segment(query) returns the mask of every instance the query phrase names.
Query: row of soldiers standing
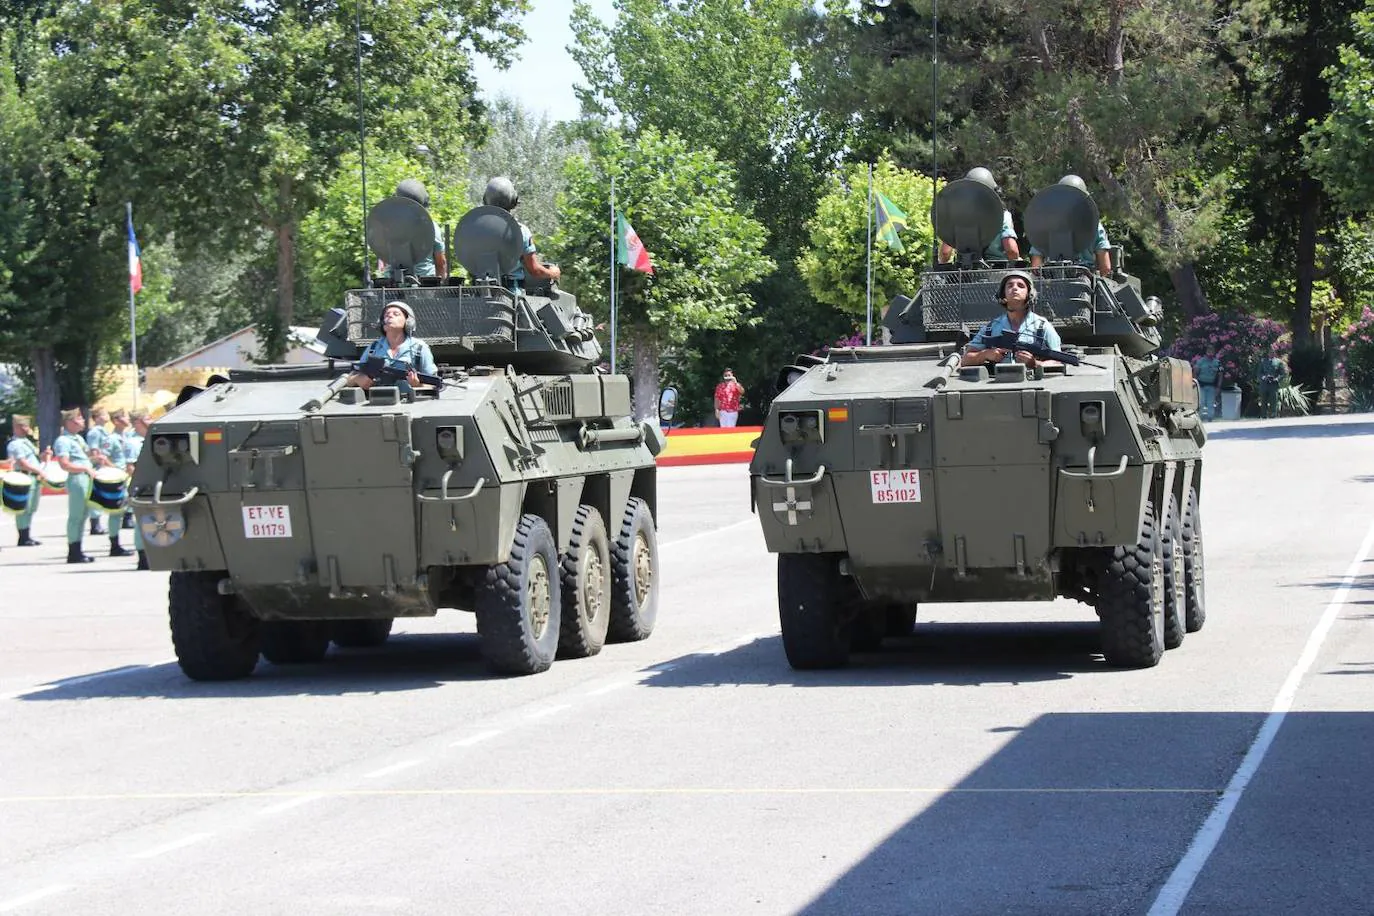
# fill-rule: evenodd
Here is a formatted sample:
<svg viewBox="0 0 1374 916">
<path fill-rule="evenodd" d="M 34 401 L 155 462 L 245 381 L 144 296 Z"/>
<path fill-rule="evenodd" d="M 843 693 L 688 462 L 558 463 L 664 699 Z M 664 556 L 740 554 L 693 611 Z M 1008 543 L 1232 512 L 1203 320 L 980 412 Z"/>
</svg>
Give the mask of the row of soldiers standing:
<svg viewBox="0 0 1374 916">
<path fill-rule="evenodd" d="M 29 502 L 24 512 L 15 516 L 19 536 L 18 546 L 38 546 L 39 542 L 31 536 L 31 525 L 44 481 L 42 465 L 50 459 L 66 471 L 68 563 L 89 563 L 95 559 L 82 551 L 82 539 L 88 525 L 92 535 L 108 534 L 112 558 L 132 555 L 120 543 L 120 529 L 126 527 L 133 529 L 139 570 L 149 569 L 141 533 L 126 509 L 121 517 L 112 517 L 107 530 L 102 523 L 103 512 L 94 511 L 88 506 L 94 475 L 99 467 L 112 467 L 131 477 L 134 465 L 141 453 L 149 422 L 148 411 L 141 409 L 127 411 L 120 409 L 108 414 L 102 407 L 91 411 L 91 423 L 88 427 L 79 408 L 61 411 L 62 432 L 41 456 L 31 437 L 32 419 L 21 415 L 12 416 L 13 437 L 8 444 L 7 453 L 16 471 L 30 475 L 33 481 Z M 107 421 L 114 425 L 113 431 L 106 428 Z"/>
</svg>

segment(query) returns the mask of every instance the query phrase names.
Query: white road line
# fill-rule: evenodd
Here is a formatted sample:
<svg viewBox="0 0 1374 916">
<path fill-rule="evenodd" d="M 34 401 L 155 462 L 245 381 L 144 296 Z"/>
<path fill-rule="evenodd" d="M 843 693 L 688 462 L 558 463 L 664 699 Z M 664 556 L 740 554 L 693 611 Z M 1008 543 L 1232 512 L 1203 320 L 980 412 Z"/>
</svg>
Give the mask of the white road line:
<svg viewBox="0 0 1374 916">
<path fill-rule="evenodd" d="M 320 799 L 325 797 L 325 793 L 311 793 L 291 798 L 263 809 L 260 813 L 265 815 L 279 813 Z"/>
<path fill-rule="evenodd" d="M 0 913 L 7 913 L 17 910 L 22 907 L 62 892 L 68 889 L 70 885 L 54 885 L 37 890 L 25 895 L 0 902 Z"/>
<path fill-rule="evenodd" d="M 211 837 L 212 833 L 198 833 L 187 836 L 175 841 L 134 854 L 132 858 L 141 859 L 148 859 L 181 849 L 202 841 Z"/>
<path fill-rule="evenodd" d="M 571 704 L 557 704 L 529 713 L 525 718 L 529 720 L 535 720 L 545 718 L 554 715 L 571 708 Z"/>
<path fill-rule="evenodd" d="M 453 742 L 449 744 L 449 747 L 470 747 L 488 739 L 498 736 L 502 732 L 498 730 L 487 730 Z"/>
<path fill-rule="evenodd" d="M 365 774 L 364 778 L 371 779 L 381 778 L 416 766 L 422 763 L 423 759 L 412 759 L 387 766 L 372 772 Z"/>
<path fill-rule="evenodd" d="M 669 541 L 660 544 L 660 549 L 664 549 L 722 533 L 748 525 L 758 525 L 757 520 L 751 517 L 732 524 Z"/>
<path fill-rule="evenodd" d="M 1361 566 L 1374 548 L 1374 525 L 1371 525 L 1355 557 L 1342 578 L 1341 583 L 1310 636 L 1301 655 L 1281 687 L 1265 720 L 1249 749 L 1212 812 L 1199 829 L 1185 854 L 1164 885 L 1149 912 L 1149 916 L 1174 916 L 1179 912 L 1200 873 L 1218 844 L 1239 801 L 1262 762 L 1293 703 L 1297 690 L 1314 663 L 1324 641 L 1340 612 Z"/>
<path fill-rule="evenodd" d="M 608 684 L 590 691 L 586 695 L 590 697 L 595 696 L 601 696 L 626 687 L 630 685 L 630 682 L 621 681 Z"/>
</svg>

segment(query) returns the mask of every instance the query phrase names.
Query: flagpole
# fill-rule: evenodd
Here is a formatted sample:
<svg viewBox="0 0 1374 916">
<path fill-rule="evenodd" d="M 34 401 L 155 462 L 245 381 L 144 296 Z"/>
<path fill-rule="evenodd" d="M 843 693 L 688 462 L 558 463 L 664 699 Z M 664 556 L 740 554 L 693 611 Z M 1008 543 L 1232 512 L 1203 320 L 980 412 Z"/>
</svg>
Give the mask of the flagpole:
<svg viewBox="0 0 1374 916">
<path fill-rule="evenodd" d="M 867 347 L 872 345 L 872 269 L 873 197 L 872 164 L 868 163 L 868 188 L 866 213 L 867 217 L 866 272 L 866 334 L 865 339 Z"/>
<path fill-rule="evenodd" d="M 131 272 L 128 277 L 129 295 L 129 308 L 131 360 L 134 368 L 133 406 L 136 410 L 139 405 L 139 382 L 137 348 L 135 294 L 133 283 L 133 276 Z M 132 233 L 132 202 L 126 202 L 126 219 L 129 232 Z M 131 239 L 126 239 L 126 261 L 130 253 Z"/>
<path fill-rule="evenodd" d="M 616 291 L 617 259 L 617 244 L 615 210 L 615 177 L 612 173 L 610 185 L 610 235 L 611 239 L 610 252 L 610 344 L 611 350 L 610 361 L 611 373 L 615 375 L 617 368 L 617 314 Z"/>
</svg>

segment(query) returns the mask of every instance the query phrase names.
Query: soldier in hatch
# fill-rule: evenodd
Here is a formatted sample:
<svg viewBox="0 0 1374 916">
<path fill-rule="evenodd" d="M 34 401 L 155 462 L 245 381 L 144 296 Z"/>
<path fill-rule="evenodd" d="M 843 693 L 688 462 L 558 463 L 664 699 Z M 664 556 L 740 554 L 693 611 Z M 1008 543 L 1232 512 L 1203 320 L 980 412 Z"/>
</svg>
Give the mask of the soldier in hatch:
<svg viewBox="0 0 1374 916">
<path fill-rule="evenodd" d="M 561 278 L 561 270 L 557 265 L 545 265 L 538 257 L 531 231 L 523 222 L 518 221 L 520 226 L 523 244 L 521 262 L 514 270 L 511 275 L 518 289 L 523 287 L 526 278 L 538 280 L 546 279 L 556 281 Z M 519 196 L 509 178 L 497 177 L 489 181 L 483 195 L 483 204 L 497 207 L 511 213 L 519 203 Z"/>
<path fill-rule="evenodd" d="M 1110 276 L 1112 272 L 1111 255 L 1111 243 L 1100 220 L 1097 225 L 1094 241 L 1091 247 L 1077 252 L 1074 260 L 1082 266 L 1095 267 L 1101 276 Z M 1060 179 L 1059 184 L 1075 187 L 1087 195 L 1088 191 L 1086 184 L 1080 176 L 1069 174 Z M 1044 262 L 1043 253 L 1032 244 L 1030 252 L 1031 268 L 1039 268 Z"/>
<path fill-rule="evenodd" d="M 447 277 L 448 268 L 443 237 L 438 224 L 434 223 L 434 243 L 431 257 L 418 261 L 411 270 L 416 277 Z M 428 209 L 430 204 L 429 194 L 420 181 L 413 179 L 406 179 L 398 183 L 394 196 L 410 199 Z"/>
<path fill-rule="evenodd" d="M 1051 363 L 1043 362 L 1024 350 L 1011 351 L 993 346 L 992 341 L 1005 332 L 1016 333 L 1018 341 L 1037 344 L 1056 351 L 1061 349 L 1061 340 L 1056 330 L 1048 320 L 1032 311 L 1038 297 L 1031 274 L 1023 270 L 1012 270 L 1003 277 L 997 299 L 1005 310 L 1004 314 L 988 322 L 968 344 L 961 360 L 963 366 L 989 365 L 1008 360 L 1014 360 L 1032 368 Z"/>
<path fill-rule="evenodd" d="M 984 253 L 984 258 L 990 260 L 1019 260 L 1021 256 L 1018 240 L 1014 227 L 1010 211 L 1004 209 L 1003 224 L 998 236 L 988 245 Z M 966 174 L 965 178 L 981 183 L 995 192 L 1000 193 L 992 172 L 984 167 L 975 167 Z M 939 259 L 941 263 L 947 263 L 954 259 L 955 252 L 951 246 L 942 241 Z"/>
<path fill-rule="evenodd" d="M 379 329 L 381 335 L 360 356 L 361 363 L 372 358 L 380 358 L 391 364 L 399 362 L 409 367 L 408 377 L 396 386 L 408 394 L 420 383 L 417 373 L 437 375 L 437 368 L 429 345 L 414 335 L 416 324 L 414 312 L 407 303 L 397 300 L 388 303 L 383 309 Z M 363 372 L 357 372 L 350 377 L 349 383 L 365 390 L 369 389 L 376 383 Z"/>
</svg>

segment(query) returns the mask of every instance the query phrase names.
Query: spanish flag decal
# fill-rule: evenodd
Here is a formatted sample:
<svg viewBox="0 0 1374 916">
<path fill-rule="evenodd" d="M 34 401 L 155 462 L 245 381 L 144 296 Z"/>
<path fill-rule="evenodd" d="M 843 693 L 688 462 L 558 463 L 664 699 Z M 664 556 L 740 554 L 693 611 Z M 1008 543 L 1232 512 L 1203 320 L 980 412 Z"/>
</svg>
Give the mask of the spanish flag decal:
<svg viewBox="0 0 1374 916">
<path fill-rule="evenodd" d="M 222 430 L 218 429 L 208 429 L 204 435 L 204 441 L 207 443 L 217 443 L 222 441 Z"/>
<path fill-rule="evenodd" d="M 828 419 L 832 422 L 847 422 L 849 418 L 849 411 L 847 407 L 830 407 L 827 413 Z"/>
</svg>

